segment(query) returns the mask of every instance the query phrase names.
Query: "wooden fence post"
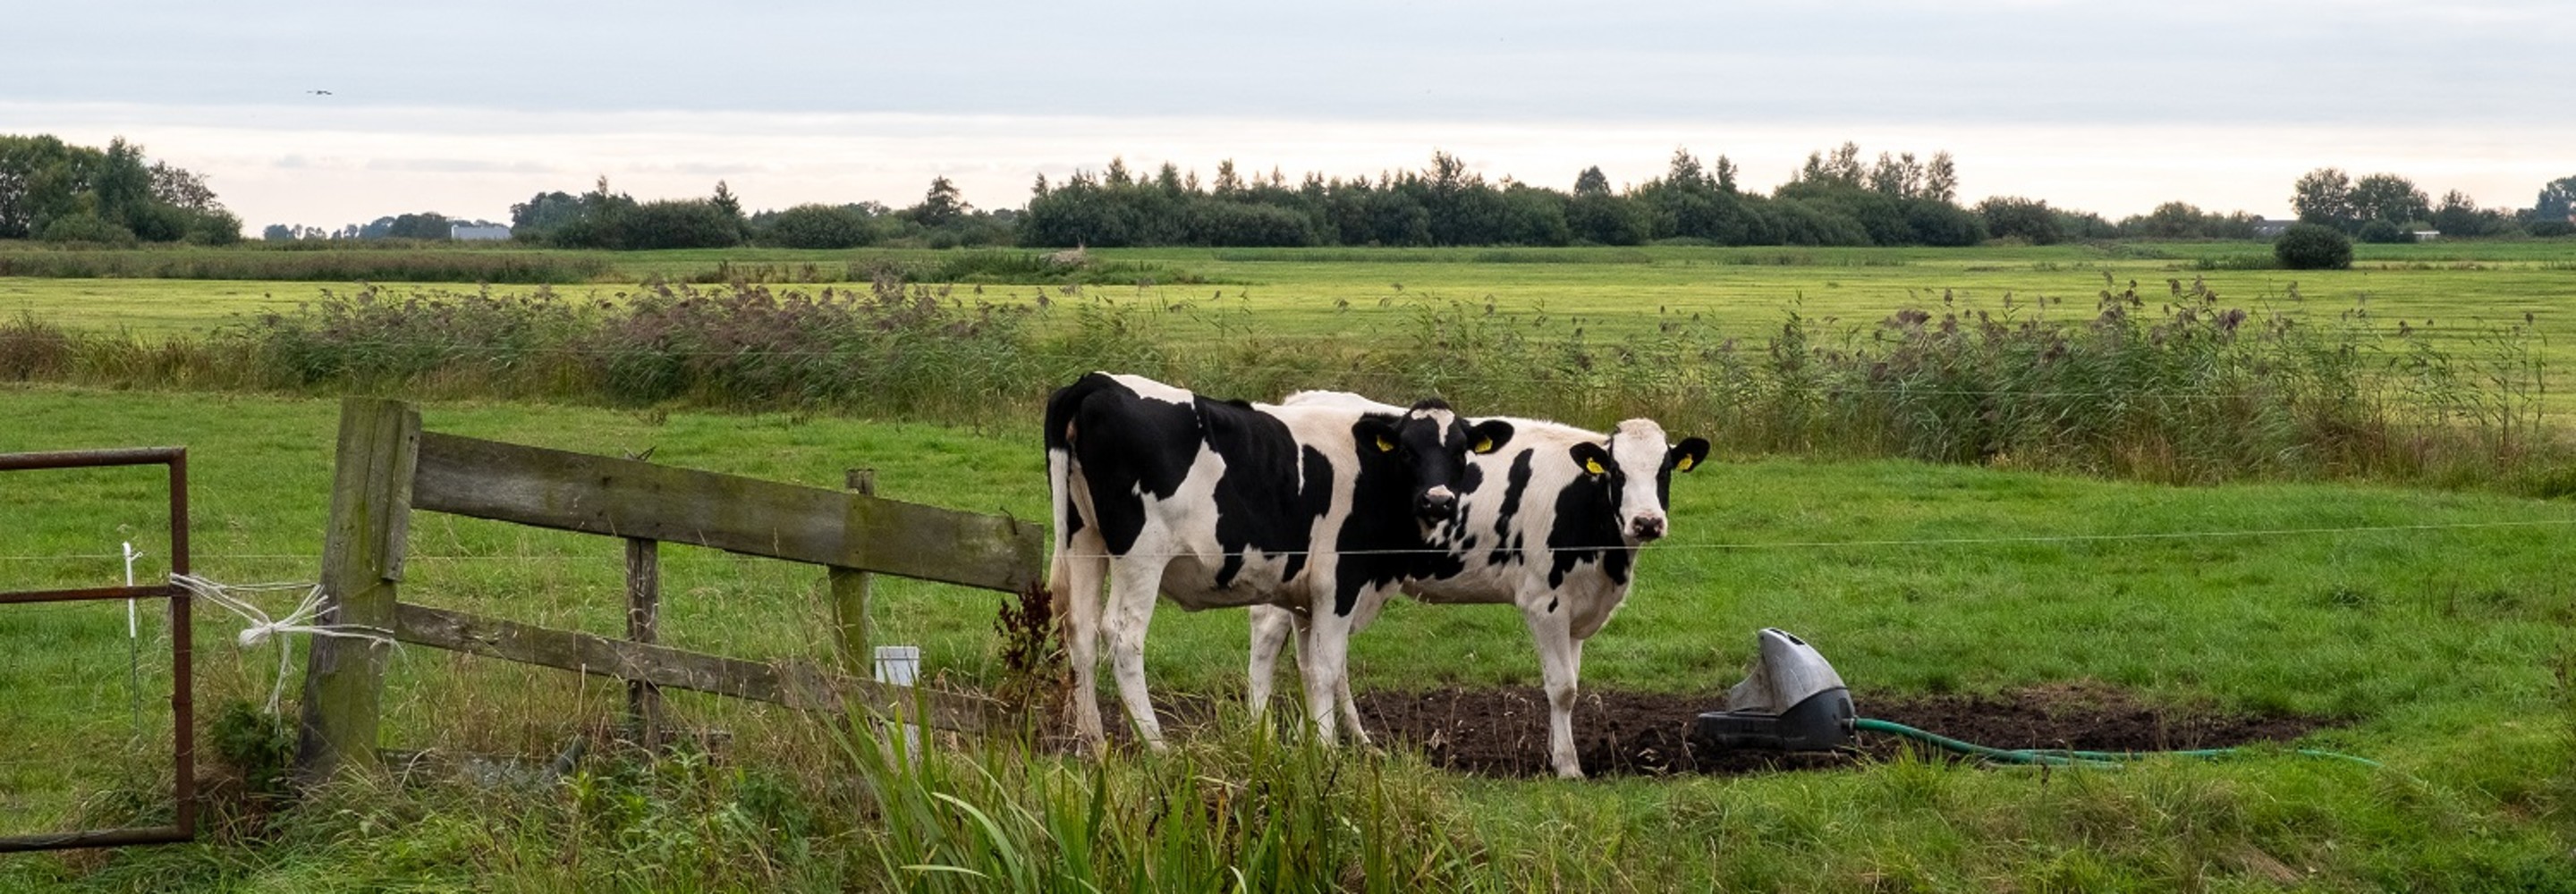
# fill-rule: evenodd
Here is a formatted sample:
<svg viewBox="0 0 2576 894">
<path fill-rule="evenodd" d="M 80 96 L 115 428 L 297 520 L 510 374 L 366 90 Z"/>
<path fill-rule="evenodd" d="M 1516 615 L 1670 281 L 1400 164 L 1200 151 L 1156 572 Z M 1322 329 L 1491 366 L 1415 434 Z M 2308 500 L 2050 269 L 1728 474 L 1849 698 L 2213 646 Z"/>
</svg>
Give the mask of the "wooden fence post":
<svg viewBox="0 0 2576 894">
<path fill-rule="evenodd" d="M 829 588 L 844 673 L 857 679 L 872 679 L 873 661 L 869 645 L 870 633 L 868 610 L 874 574 L 867 572 L 831 566 L 828 570 Z M 863 496 L 874 496 L 875 469 L 848 469 L 846 487 Z"/>
<path fill-rule="evenodd" d="M 635 643 L 654 644 L 657 638 L 659 589 L 658 564 L 658 541 L 642 538 L 624 538 L 626 547 L 627 623 L 627 639 Z M 641 680 L 629 680 L 627 684 L 630 719 L 638 726 L 638 743 L 647 749 L 659 749 L 662 729 L 662 703 L 657 685 Z"/>
<path fill-rule="evenodd" d="M 321 623 L 365 626 L 391 632 L 395 626 L 396 585 L 401 576 L 420 428 L 419 415 L 408 405 L 397 401 L 352 397 L 343 401 L 320 582 L 327 599 Z M 390 648 L 366 639 L 316 636 L 307 655 L 296 776 L 306 785 L 326 780 L 342 769 L 375 767 L 383 673 Z"/>
</svg>

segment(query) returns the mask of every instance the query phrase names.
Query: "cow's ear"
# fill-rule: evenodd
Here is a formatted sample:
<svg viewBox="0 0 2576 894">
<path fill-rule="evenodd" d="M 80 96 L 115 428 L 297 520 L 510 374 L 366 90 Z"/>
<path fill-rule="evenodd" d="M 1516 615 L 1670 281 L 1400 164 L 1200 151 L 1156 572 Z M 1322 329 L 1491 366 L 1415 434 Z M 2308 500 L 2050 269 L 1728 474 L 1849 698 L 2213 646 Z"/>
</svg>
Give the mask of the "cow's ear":
<svg viewBox="0 0 2576 894">
<path fill-rule="evenodd" d="M 1569 454 L 1574 461 L 1587 475 L 1600 476 L 1607 474 L 1612 461 L 1609 453 L 1601 444 L 1586 441 L 1573 444 L 1569 449 Z"/>
<path fill-rule="evenodd" d="M 1374 450 L 1381 453 L 1394 452 L 1398 446 L 1395 437 L 1398 429 L 1392 418 L 1378 414 L 1362 415 L 1353 426 L 1354 440 L 1363 450 Z"/>
<path fill-rule="evenodd" d="M 1469 429 L 1471 452 L 1478 454 L 1490 454 L 1500 449 L 1509 442 L 1516 432 L 1515 428 L 1508 420 L 1492 419 L 1477 424 Z"/>
<path fill-rule="evenodd" d="M 1710 443 L 1701 437 L 1690 437 L 1671 449 L 1668 454 L 1665 464 L 1667 468 L 1682 472 L 1690 472 L 1705 460 L 1710 449 Z"/>
</svg>

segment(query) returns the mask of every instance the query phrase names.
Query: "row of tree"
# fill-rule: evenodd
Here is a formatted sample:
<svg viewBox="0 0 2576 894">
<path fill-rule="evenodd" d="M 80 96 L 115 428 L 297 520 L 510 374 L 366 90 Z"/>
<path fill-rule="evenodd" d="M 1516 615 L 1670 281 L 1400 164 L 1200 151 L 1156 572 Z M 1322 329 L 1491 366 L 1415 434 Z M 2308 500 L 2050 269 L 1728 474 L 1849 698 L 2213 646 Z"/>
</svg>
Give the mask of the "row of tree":
<svg viewBox="0 0 2576 894">
<path fill-rule="evenodd" d="M 1487 183 L 1452 156 L 1435 152 L 1430 168 L 1350 181 L 1308 175 L 1292 188 L 1278 172 L 1246 181 L 1226 161 L 1209 189 L 1167 164 L 1152 177 L 1138 177 L 1114 158 L 1103 175 L 1080 172 L 1061 185 L 1039 179 L 1018 239 L 1022 245 L 1560 245 L 1574 243 L 1621 245 L 1677 239 L 1724 245 L 1968 245 L 1999 237 L 2040 244 L 2093 239 L 2254 239 L 2277 231 L 2277 223 L 2241 211 L 2221 214 L 2176 201 L 2114 223 L 2091 213 L 2050 208 L 2045 201 L 1998 195 L 1965 209 L 1956 203 L 1957 173 L 1950 155 L 1881 154 L 1867 165 L 1849 142 L 1830 152 L 1812 153 L 1791 179 L 1766 195 L 1739 188 L 1737 167 L 1723 154 L 1706 166 L 1686 149 L 1677 151 L 1663 176 L 1614 192 L 1597 166 L 1579 173 L 1569 193 L 1513 182 Z M 2324 224 L 2365 239 L 2403 242 L 2428 229 L 2453 237 L 2569 235 L 2576 206 L 2576 176 L 2546 184 L 2531 210 L 2480 209 L 2463 192 L 2451 191 L 2437 206 L 2402 176 L 2378 173 L 2355 181 L 2328 167 L 2304 176 L 2293 189 L 2299 220 Z"/>
<path fill-rule="evenodd" d="M 2481 209 L 2463 191 L 2449 191 L 2437 205 L 2406 177 L 2387 173 L 2371 174 L 2355 179 L 2336 167 L 2314 169 L 2295 181 L 2291 203 L 2299 221 L 2332 227 L 2368 242 L 2411 242 L 2416 232 L 2431 230 L 2451 238 L 2523 234 L 2552 237 L 2576 232 L 2571 205 L 2576 205 L 2576 175 L 2545 184 L 2531 208 L 2517 214 L 2500 209 Z"/>
<path fill-rule="evenodd" d="M 1723 155 L 1706 165 L 1686 150 L 1676 152 L 1664 177 L 1618 192 L 1596 166 L 1580 173 L 1570 193 L 1481 176 L 1453 155 L 1435 151 L 1430 168 L 1349 180 L 1309 175 L 1292 186 L 1281 172 L 1245 177 L 1230 160 L 1220 164 L 1211 182 L 1167 164 L 1150 177 L 1136 176 L 1115 158 L 1102 176 L 1081 172 L 1060 185 L 1038 178 L 1027 211 L 981 212 L 966 203 L 946 178 L 936 178 L 920 203 L 897 211 L 875 203 L 807 205 L 746 216 L 723 182 L 709 198 L 641 202 L 610 189 L 604 178 L 588 194 L 542 193 L 512 208 L 513 238 L 562 247 L 615 248 L 722 247 L 741 244 L 844 249 L 901 239 L 945 245 L 1103 246 L 1220 245 L 1224 246 L 1570 244 L 1631 245 L 1672 238 L 1727 245 L 1970 245 L 2000 234 L 2041 242 L 2106 233 L 2111 225 L 2022 200 L 1994 200 L 1974 211 L 1956 204 L 1956 167 L 1946 152 L 1922 160 L 1908 152 L 1863 163 L 1858 146 L 1847 143 L 1831 153 L 1813 153 L 1793 181 L 1768 196 L 1739 188 L 1737 166 Z"/>
<path fill-rule="evenodd" d="M 263 229 L 262 239 L 269 241 L 346 239 L 386 239 L 441 240 L 451 239 L 457 226 L 498 227 L 502 225 L 479 219 L 458 219 L 434 212 L 420 212 L 380 217 L 366 224 L 349 224 L 335 230 L 300 225 L 270 224 Z"/>
<path fill-rule="evenodd" d="M 1706 164 L 1683 148 L 1657 178 L 1615 191 L 1598 166 L 1581 171 L 1568 191 L 1482 177 L 1453 155 L 1435 151 L 1429 167 L 1346 180 L 1309 174 L 1292 184 L 1279 170 L 1246 176 L 1229 159 L 1208 183 L 1167 163 L 1146 177 L 1113 158 L 1103 173 L 1079 172 L 1060 184 L 1038 177 L 1026 211 L 975 209 L 944 176 L 912 207 L 810 204 L 748 215 L 724 182 L 707 198 L 639 201 L 601 181 L 588 193 L 544 192 L 510 209 L 514 239 L 563 247 L 626 249 L 768 245 L 803 248 L 847 248 L 897 241 L 935 246 L 1020 244 L 1025 246 L 1628 245 L 1671 239 L 1722 245 L 1968 245 L 1999 237 L 2043 244 L 2078 238 L 2255 238 L 2267 232 L 2261 219 L 2244 213 L 2216 214 L 2177 201 L 2115 223 L 2089 213 L 2051 208 L 2043 201 L 2004 195 L 1964 208 L 1957 201 L 1958 172 L 1949 154 L 1880 153 L 1871 163 L 1848 141 L 1832 151 L 1812 153 L 1790 180 L 1766 194 L 1741 188 L 1738 167 L 1723 154 Z M 0 238 L 115 243 L 189 241 L 217 244 L 238 240 L 240 226 L 198 174 L 144 157 L 142 148 L 117 139 L 104 149 L 68 145 L 51 136 L 0 136 Z M 2576 230 L 2576 176 L 2545 184 L 2530 210 L 2483 209 L 2457 190 L 2434 202 L 2407 178 L 2383 172 L 2354 179 L 2338 168 L 2318 168 L 2292 185 L 2297 217 L 2369 241 L 2404 241 L 2427 229 L 2452 237 L 2564 235 Z M 458 219 L 420 211 L 330 230 L 285 224 L 266 227 L 266 239 L 445 239 Z"/>
<path fill-rule="evenodd" d="M 0 238 L 131 244 L 138 241 L 228 244 L 240 240 L 241 221 L 222 207 L 201 175 L 161 162 L 147 162 L 142 147 L 117 138 L 105 149 L 71 145 L 49 135 L 27 136 L 0 135 Z"/>
<path fill-rule="evenodd" d="M 1848 143 L 1832 153 L 1813 154 L 1794 180 L 1768 196 L 1741 190 L 1736 165 L 1723 155 L 1706 165 L 1686 150 L 1677 151 L 1663 176 L 1618 192 L 1596 166 L 1579 173 L 1570 193 L 1505 179 L 1490 182 L 1453 155 L 1435 151 L 1429 168 L 1348 180 L 1309 174 L 1293 185 L 1279 172 L 1245 178 L 1230 161 L 1221 163 L 1211 184 L 1167 164 L 1150 177 L 1136 176 L 1115 158 L 1101 176 L 1081 171 L 1059 185 L 1038 179 L 1017 241 L 1024 245 L 1392 245 L 1396 246 L 1634 244 L 1667 239 L 1690 239 L 1712 244 L 1881 245 L 1967 245 L 1988 238 L 1980 220 L 1955 204 L 1956 172 L 1949 156 L 1880 155 L 1875 164 L 1863 164 L 1857 146 Z"/>
<path fill-rule="evenodd" d="M 576 196 L 558 191 L 541 193 L 511 208 L 512 238 L 558 247 L 620 249 L 697 248 L 758 244 L 798 248 L 851 248 L 910 238 L 937 247 L 1009 244 L 1019 213 L 975 210 L 945 177 L 936 178 L 921 204 L 897 211 L 873 202 L 844 205 L 810 204 L 745 216 L 739 200 L 721 180 L 709 198 L 642 201 L 611 189 L 603 176 L 591 192 Z"/>
</svg>

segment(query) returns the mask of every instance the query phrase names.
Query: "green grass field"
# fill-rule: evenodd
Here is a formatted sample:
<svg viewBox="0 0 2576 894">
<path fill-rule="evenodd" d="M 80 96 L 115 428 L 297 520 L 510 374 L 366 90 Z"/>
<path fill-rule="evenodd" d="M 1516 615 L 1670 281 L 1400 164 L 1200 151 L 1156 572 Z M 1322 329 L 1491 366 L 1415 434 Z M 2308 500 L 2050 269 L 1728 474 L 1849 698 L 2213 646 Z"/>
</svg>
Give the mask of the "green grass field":
<svg viewBox="0 0 2576 894">
<path fill-rule="evenodd" d="M 1345 314 L 1416 298 L 1497 304 L 1504 311 L 1594 316 L 1613 329 L 1648 322 L 1657 311 L 1707 314 L 1759 332 L 1792 304 L 1809 314 L 1869 323 L 1901 307 L 1938 307 L 1945 296 L 1999 313 L 2007 293 L 2027 308 L 2041 296 L 2067 300 L 2069 309 L 2087 311 L 2107 272 L 2120 289 L 2134 279 L 2149 297 L 2166 294 L 2168 280 L 2202 278 L 2226 300 L 2303 305 L 2339 312 L 2361 299 L 2389 320 L 2518 321 L 2525 312 L 2545 317 L 2576 302 L 2576 242 L 2359 245 L 2354 268 L 2346 271 L 2200 270 L 2201 262 L 2263 255 L 2259 243 L 2207 243 L 1959 249 L 1649 248 L 1527 249 L 1154 249 L 1093 251 L 1100 262 L 1149 264 L 1209 285 L 1093 286 L 1092 294 L 1214 310 L 1249 309 L 1283 333 L 1335 332 L 1350 328 Z M 65 326 L 159 332 L 202 330 L 246 313 L 291 306 L 327 287 L 346 291 L 350 284 L 274 281 L 0 279 L 0 313 L 31 313 Z M 881 258 L 912 258 L 924 252 L 805 252 L 744 248 L 611 254 L 618 281 L 553 287 L 558 293 L 611 296 L 648 277 L 686 278 L 713 272 L 721 262 L 747 271 L 819 264 L 825 269 Z M 989 284 L 979 293 L 996 300 L 1035 298 L 1035 286 Z M 386 283 L 394 286 L 471 290 L 471 284 Z M 529 291 L 534 286 L 494 286 L 497 291 Z"/>
<path fill-rule="evenodd" d="M 1103 803 L 1101 854 L 1167 841 L 1159 867 L 1214 861 L 1195 875 L 1113 879 L 1107 888 L 1316 887 L 1493 890 L 2576 890 L 2576 576 L 2576 502 L 2428 488 L 2266 483 L 2186 487 L 1897 461 L 1737 455 L 1674 482 L 1675 534 L 1643 557 L 1636 595 L 1585 654 L 1588 689 L 1720 695 L 1745 672 L 1755 628 L 1781 626 L 1817 644 L 1851 684 L 1864 716 L 1872 698 L 2072 685 L 2113 687 L 2179 710 L 2304 714 L 2329 725 L 2298 744 L 2377 759 L 2383 769 L 2268 750 L 2223 762 L 2155 761 L 2120 771 L 2016 771 L 1908 759 L 1850 770 L 1674 780 L 1512 781 L 1453 776 L 1407 756 L 1300 757 L 1223 732 L 1166 757 L 1122 753 L 1108 765 L 1002 749 L 887 769 L 811 719 L 768 707 L 679 694 L 680 721 L 730 737 L 717 760 L 600 761 L 558 786 L 495 790 L 451 780 L 333 790 L 261 827 L 239 817 L 197 845 L 72 856 L 0 856 L 0 890 L 1077 890 L 1003 878 L 1043 849 L 1067 872 L 1084 804 Z M 1757 343 L 1792 314 L 1856 336 L 1900 308 L 2090 319 L 2098 291 L 2135 288 L 2151 302 L 2201 281 L 2226 305 L 2326 318 L 2364 307 L 2374 331 L 2474 350 L 2499 327 L 2533 321 L 2553 422 L 2576 410 L 2576 241 L 2359 246 L 2352 271 L 2245 270 L 2254 243 L 1907 249 L 1160 249 L 1090 253 L 1153 282 L 1087 286 L 970 280 L 946 293 L 959 301 L 1108 301 L 1161 310 L 1121 320 L 1162 330 L 1154 345 L 1327 342 L 1406 338 L 1425 316 L 1454 308 L 1616 338 L 1692 315 Z M 433 430 L 835 488 L 851 466 L 877 469 L 879 495 L 1032 520 L 1048 515 L 1033 405 L 968 428 L 808 413 L 741 415 L 450 400 L 421 407 Z M 148 392 L 0 382 L 0 452 L 177 444 L 191 449 L 195 571 L 226 583 L 310 581 L 317 572 L 338 403 L 327 398 Z M 1 835 L 157 821 L 168 774 L 166 626 L 147 602 L 133 641 L 122 604 L 0 607 Z M 424 514 L 411 527 L 404 599 L 611 636 L 621 633 L 621 551 L 607 540 Z M 544 756 L 618 722 L 623 691 L 617 683 L 406 647 L 389 671 L 386 747 Z M 146 580 L 168 572 L 156 473 L 0 472 L 0 589 L 111 585 L 132 541 Z M 819 570 L 682 547 L 665 548 L 663 641 L 691 650 L 827 664 L 834 660 Z M 0 315 L 147 340 L 201 334 L 354 282 L 0 278 Z M 1537 684 L 1537 662 L 1513 611 L 1398 604 L 1354 643 L 1354 685 L 1365 692 Z M 877 642 L 920 644 L 927 674 L 977 688 L 1001 684 L 993 593 L 882 579 L 872 614 Z M 1259 873 L 1255 854 L 1193 841 L 1204 820 L 1168 805 L 1260 803 L 1265 785 L 1317 805 L 1306 841 L 1388 837 L 1366 853 L 1420 864 Z M 553 292 L 610 299 L 650 277 L 704 280 L 714 269 L 816 289 L 809 273 L 932 253 L 739 250 L 606 255 L 609 274 Z M 1244 616 L 1162 610 L 1147 663 L 1158 695 L 1230 700 L 1243 690 Z M 224 705 L 264 702 L 278 682 L 276 645 L 239 646 L 240 620 L 203 606 L 197 618 L 200 741 Z M 902 868 L 984 853 L 991 880 Z M 1332 776 L 1317 788 L 1280 780 L 1319 765 Z M 274 614 L 298 594 L 259 597 Z"/>
<path fill-rule="evenodd" d="M 1501 781 L 1453 777 L 1398 757 L 1375 765 L 1403 808 L 1478 857 L 1449 877 L 1476 889 L 2554 890 L 2576 882 L 2565 861 L 2576 804 L 2576 594 L 2565 560 L 2576 548 L 2576 505 L 2479 494 L 2324 485 L 2156 486 L 1898 462 L 1822 463 L 1780 459 L 1711 464 L 1673 484 L 1676 534 L 1644 556 L 1637 595 L 1587 652 L 1587 687 L 1718 694 L 1742 675 L 1756 627 L 1783 626 L 1820 645 L 1867 708 L 1870 698 L 2090 681 L 2205 710 L 2296 712 L 2333 721 L 2301 745 L 2372 757 L 2385 770 L 2274 753 L 2217 763 L 2159 762 L 2125 771 L 2017 772 L 1908 761 L 1848 771 L 1687 780 Z M 682 698 L 681 717 L 734 735 L 718 803 L 646 801 L 627 814 L 594 814 L 580 793 L 495 794 L 454 787 L 381 792 L 354 813 L 302 815 L 263 845 L 222 841 L 69 864 L 53 857 L 0 857 L 0 888 L 239 890 L 872 888 L 909 876 L 832 854 L 881 846 L 865 827 L 790 846 L 779 832 L 725 832 L 761 773 L 781 770 L 826 793 L 850 791 L 821 728 L 769 708 Z M 197 571 L 227 582 L 311 579 L 318 560 L 336 402 L 10 386 L 0 390 L 0 452 L 173 444 L 191 448 Z M 608 455 L 654 448 L 654 461 L 830 487 L 852 466 L 876 467 L 882 496 L 1043 519 L 1044 475 L 1035 432 L 1020 422 L 979 430 L 815 417 L 671 414 L 466 402 L 424 406 L 428 429 Z M 128 755 L 123 614 L 0 606 L 0 742 L 74 741 L 16 749 L 0 773 L 34 807 L 96 819 L 153 777 L 108 761 L 34 760 L 34 753 Z M 620 556 L 612 542 L 425 515 L 413 523 L 405 599 L 615 634 Z M 551 754 L 569 734 L 615 722 L 616 685 L 412 648 L 394 661 L 388 747 Z M 665 558 L 665 641 L 690 648 L 769 658 L 831 660 L 817 571 L 676 547 Z M 106 584 L 117 542 L 149 529 L 157 492 L 146 475 L 0 479 L 0 588 Z M 1536 683 L 1536 661 L 1512 611 L 1399 604 L 1354 643 L 1354 684 L 1364 690 Z M 887 580 L 873 611 L 880 643 L 920 643 L 929 673 L 981 686 L 997 682 L 993 594 Z M 1242 615 L 1161 611 L 1147 659 L 1157 693 L 1228 697 L 1242 690 Z M 274 647 L 237 648 L 234 619 L 201 613 L 200 704 L 267 697 Z M 1038 757 L 1031 778 L 1083 777 L 1083 761 Z M 1148 801 L 1163 760 L 1125 754 L 1140 770 Z M 1202 774 L 1243 772 L 1194 750 Z M 630 838 L 651 817 L 682 825 Z"/>
</svg>

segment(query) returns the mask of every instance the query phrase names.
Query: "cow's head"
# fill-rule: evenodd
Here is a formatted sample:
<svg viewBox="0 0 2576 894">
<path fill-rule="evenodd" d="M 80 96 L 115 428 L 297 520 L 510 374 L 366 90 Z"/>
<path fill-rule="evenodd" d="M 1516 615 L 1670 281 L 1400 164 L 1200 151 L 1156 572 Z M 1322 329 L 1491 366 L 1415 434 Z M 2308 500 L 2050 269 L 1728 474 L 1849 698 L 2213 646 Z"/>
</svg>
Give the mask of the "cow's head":
<svg viewBox="0 0 2576 894">
<path fill-rule="evenodd" d="M 1618 530 L 1625 541 L 1633 546 L 1659 539 L 1668 532 L 1667 510 L 1670 476 L 1675 471 L 1689 472 L 1705 460 L 1710 446 L 1704 438 L 1689 437 L 1677 445 L 1668 445 L 1665 432 L 1654 420 L 1641 418 L 1620 422 L 1604 443 L 1580 442 L 1569 448 L 1573 460 L 1587 478 L 1597 484 L 1611 501 Z"/>
<path fill-rule="evenodd" d="M 1457 507 L 1459 483 L 1467 468 L 1467 455 L 1491 453 L 1503 447 L 1515 433 L 1512 423 L 1498 419 L 1472 423 L 1460 417 L 1439 399 L 1425 399 L 1400 415 L 1375 413 L 1363 416 L 1355 429 L 1358 447 L 1397 461 L 1410 475 L 1411 507 L 1418 522 L 1427 526 L 1451 519 Z"/>
</svg>

